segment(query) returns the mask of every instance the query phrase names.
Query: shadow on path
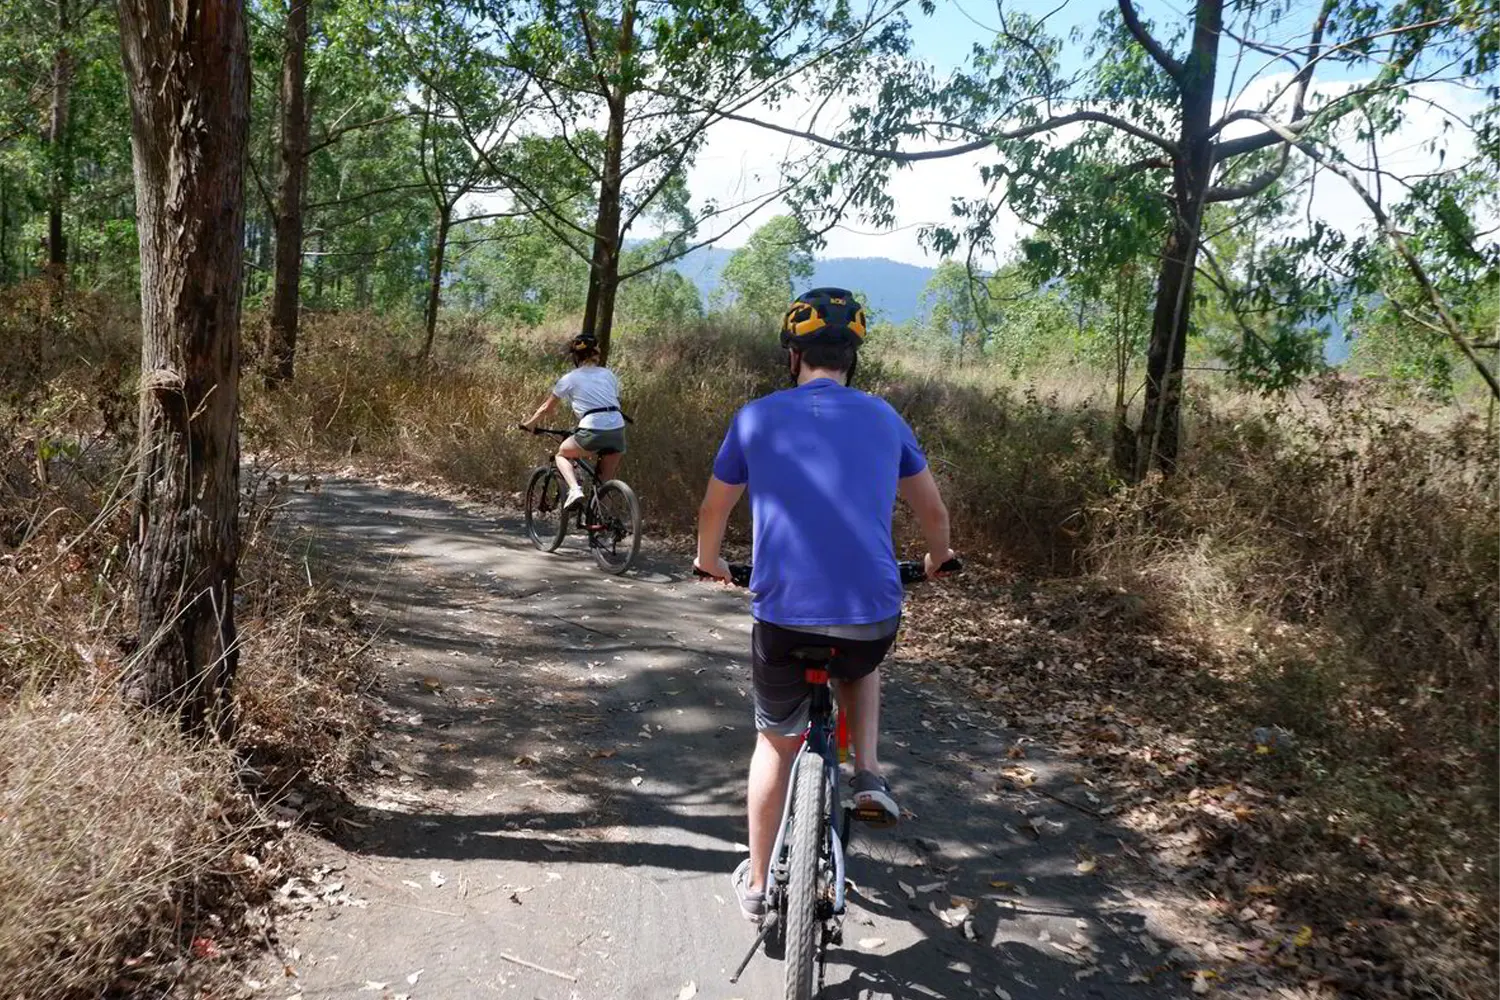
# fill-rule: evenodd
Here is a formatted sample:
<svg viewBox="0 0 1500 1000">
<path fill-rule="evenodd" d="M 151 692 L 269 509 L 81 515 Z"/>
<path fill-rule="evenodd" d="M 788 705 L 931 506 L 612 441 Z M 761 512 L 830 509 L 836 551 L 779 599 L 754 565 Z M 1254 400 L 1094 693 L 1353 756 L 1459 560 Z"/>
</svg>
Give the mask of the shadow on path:
<svg viewBox="0 0 1500 1000">
<path fill-rule="evenodd" d="M 298 972 L 305 997 L 342 996 L 422 970 L 411 996 L 465 996 L 674 998 L 691 982 L 698 997 L 780 997 L 780 965 L 761 956 L 735 988 L 726 979 L 753 936 L 737 915 L 727 877 L 744 851 L 743 784 L 752 736 L 748 692 L 748 614 L 744 594 L 683 579 L 686 560 L 651 551 L 642 571 L 620 579 L 600 574 L 577 543 L 548 556 L 530 547 L 517 521 L 468 504 L 360 482 L 334 481 L 289 502 L 313 560 L 347 588 L 382 636 L 376 647 L 385 664 L 384 717 L 375 780 L 329 851 L 364 906 L 330 910 L 336 919 L 309 920 L 293 937 L 304 958 Z M 1129 834 L 1090 814 L 1072 770 L 1033 744 L 1023 762 L 1006 758 L 1017 734 L 934 682 L 925 663 L 896 663 L 888 670 L 882 755 L 910 822 L 857 840 L 849 874 L 857 885 L 841 946 L 829 952 L 824 998 L 1109 997 L 1140 991 L 1129 980 L 1162 967 L 1161 945 L 1143 931 L 1145 919 L 1105 875 Z M 999 772 L 1021 763 L 1036 776 L 1034 789 L 1015 789 Z M 1183 992 L 1176 976 L 1157 976 L 1152 996 Z M 972 916 L 952 927 L 942 914 L 960 905 Z"/>
</svg>

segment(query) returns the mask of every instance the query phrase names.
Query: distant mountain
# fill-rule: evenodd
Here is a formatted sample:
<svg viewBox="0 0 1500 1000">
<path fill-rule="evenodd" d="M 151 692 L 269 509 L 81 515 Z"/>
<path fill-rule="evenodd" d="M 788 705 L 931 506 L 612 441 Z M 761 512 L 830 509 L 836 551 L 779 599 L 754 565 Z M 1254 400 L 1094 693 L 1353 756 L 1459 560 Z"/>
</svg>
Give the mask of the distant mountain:
<svg viewBox="0 0 1500 1000">
<path fill-rule="evenodd" d="M 899 323 L 915 318 L 919 311 L 922 292 L 934 269 L 915 266 L 883 258 L 830 258 L 815 261 L 814 275 L 807 283 L 808 287 L 825 286 L 845 287 L 857 293 L 879 322 Z M 734 250 L 711 246 L 698 249 L 671 265 L 696 285 L 707 307 L 711 302 L 713 292 L 718 288 L 720 274 Z"/>
<path fill-rule="evenodd" d="M 900 323 L 915 319 L 920 312 L 923 290 L 935 269 L 906 264 L 885 258 L 830 258 L 815 261 L 814 273 L 806 287 L 827 286 L 845 287 L 857 293 L 866 306 L 874 311 L 875 322 Z M 713 292 L 719 287 L 721 273 L 734 250 L 710 245 L 696 250 L 671 265 L 696 285 L 706 308 L 711 305 Z M 1325 331 L 1324 356 L 1328 364 L 1338 365 L 1348 360 L 1352 347 L 1339 317 L 1329 316 L 1317 324 Z"/>
</svg>

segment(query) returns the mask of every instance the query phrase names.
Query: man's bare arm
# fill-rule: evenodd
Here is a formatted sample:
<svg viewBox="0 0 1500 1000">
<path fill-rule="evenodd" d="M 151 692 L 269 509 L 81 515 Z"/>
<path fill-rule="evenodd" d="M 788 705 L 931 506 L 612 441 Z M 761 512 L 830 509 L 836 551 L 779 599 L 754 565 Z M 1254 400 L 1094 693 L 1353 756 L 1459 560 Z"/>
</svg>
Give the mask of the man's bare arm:
<svg viewBox="0 0 1500 1000">
<path fill-rule="evenodd" d="M 949 514 L 930 468 L 898 481 L 898 495 L 909 505 L 917 519 L 927 545 L 926 568 L 928 576 L 934 576 L 941 565 L 954 557 L 951 545 Z"/>
<path fill-rule="evenodd" d="M 745 491 L 745 484 L 731 485 L 711 476 L 699 509 L 698 544 L 695 566 L 699 569 L 724 579 L 729 579 L 729 570 L 720 553 L 728 518 Z"/>
</svg>

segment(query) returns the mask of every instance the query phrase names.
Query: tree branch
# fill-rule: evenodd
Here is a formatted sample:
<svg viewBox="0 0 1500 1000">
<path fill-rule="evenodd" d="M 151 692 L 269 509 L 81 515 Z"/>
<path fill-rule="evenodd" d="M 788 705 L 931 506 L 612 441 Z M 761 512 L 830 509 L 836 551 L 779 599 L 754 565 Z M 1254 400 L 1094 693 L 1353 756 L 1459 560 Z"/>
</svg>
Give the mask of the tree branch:
<svg viewBox="0 0 1500 1000">
<path fill-rule="evenodd" d="M 1169 159 L 1162 157 L 1148 157 L 1126 164 L 1106 177 L 1107 182 L 1115 183 L 1135 174 L 1146 170 L 1171 169 L 1173 165 Z"/>
<path fill-rule="evenodd" d="M 1018 139 L 1056 130 L 1071 124 L 1086 122 L 1106 125 L 1156 145 L 1174 158 L 1179 152 L 1175 142 L 1113 115 L 1091 111 L 1081 111 L 1054 117 L 1017 129 L 993 133 L 985 138 L 944 149 L 915 152 L 905 152 L 860 146 L 740 114 L 710 108 L 718 117 L 752 125 L 837 150 L 902 163 L 910 163 L 954 157 L 989 148 L 998 142 Z"/>
<path fill-rule="evenodd" d="M 1244 182 L 1236 185 L 1222 185 L 1210 187 L 1205 194 L 1205 203 L 1214 203 L 1238 200 L 1256 195 L 1264 191 L 1284 174 L 1289 161 L 1290 146 L 1284 146 L 1277 164 Z"/>
<path fill-rule="evenodd" d="M 1180 83 L 1184 69 L 1182 63 L 1170 54 L 1147 30 L 1130 0 L 1118 0 L 1118 7 L 1127 28 L 1133 37 L 1141 44 L 1156 63 L 1164 69 L 1173 80 Z"/>
<path fill-rule="evenodd" d="M 1496 399 L 1500 399 L 1500 382 L 1481 360 L 1453 317 L 1421 263 L 1382 207 L 1352 170 L 1342 163 L 1328 157 L 1311 142 L 1299 138 L 1284 125 L 1265 115 L 1258 115 L 1256 120 L 1320 165 L 1343 178 L 1367 206 L 1387 239 L 1400 256 L 1440 319 L 1445 333 L 1481 376 Z"/>
<path fill-rule="evenodd" d="M 306 152 L 308 157 L 336 143 L 346 135 L 364 129 L 374 127 L 408 117 L 403 113 L 395 113 L 371 120 L 347 126 L 335 127 L 320 141 L 309 146 Z"/>
</svg>

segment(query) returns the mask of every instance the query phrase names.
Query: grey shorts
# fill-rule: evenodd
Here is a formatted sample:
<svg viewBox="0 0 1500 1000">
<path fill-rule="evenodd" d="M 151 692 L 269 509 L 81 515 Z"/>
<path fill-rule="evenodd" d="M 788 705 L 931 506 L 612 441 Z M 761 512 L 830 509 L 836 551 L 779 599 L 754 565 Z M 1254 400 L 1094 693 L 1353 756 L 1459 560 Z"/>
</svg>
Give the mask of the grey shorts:
<svg viewBox="0 0 1500 1000">
<path fill-rule="evenodd" d="M 626 451 L 626 438 L 624 428 L 602 429 L 579 428 L 574 431 L 573 436 L 581 448 L 587 452 L 597 455 L 606 451 L 623 455 Z"/>
<path fill-rule="evenodd" d="M 752 631 L 752 664 L 755 724 L 758 732 L 790 737 L 800 735 L 807 727 L 811 686 L 805 678 L 807 663 L 790 656 L 796 648 L 808 646 L 830 646 L 838 652 L 829 665 L 831 679 L 858 680 L 876 669 L 888 653 L 896 638 L 895 622 L 891 624 L 889 634 L 877 637 L 852 639 L 793 629 L 755 620 Z"/>
</svg>

